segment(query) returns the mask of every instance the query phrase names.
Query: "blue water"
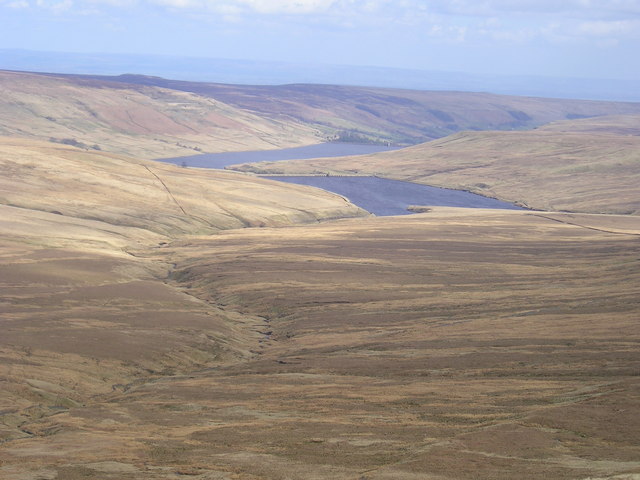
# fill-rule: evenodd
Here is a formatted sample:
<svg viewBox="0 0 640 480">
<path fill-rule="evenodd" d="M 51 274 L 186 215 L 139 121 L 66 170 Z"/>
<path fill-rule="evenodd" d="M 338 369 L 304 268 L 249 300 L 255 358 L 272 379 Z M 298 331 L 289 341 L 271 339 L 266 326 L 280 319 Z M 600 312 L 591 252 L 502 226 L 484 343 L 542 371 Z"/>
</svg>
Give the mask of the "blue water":
<svg viewBox="0 0 640 480">
<path fill-rule="evenodd" d="M 463 191 L 454 190 L 374 177 L 322 177 L 300 176 L 279 176 L 275 177 L 265 177 L 281 181 L 317 187 L 345 196 L 353 203 L 378 216 L 411 214 L 406 208 L 413 205 L 422 206 L 444 206 L 474 208 L 513 209 L 521 209 L 520 207 L 504 202 Z"/>
<path fill-rule="evenodd" d="M 201 154 L 185 157 L 158 159 L 163 162 L 192 167 L 213 168 L 221 169 L 231 165 L 256 162 L 333 157 L 352 155 L 360 155 L 393 150 L 398 148 L 375 145 L 340 143 L 324 143 L 315 145 L 275 150 L 232 152 Z"/>
<path fill-rule="evenodd" d="M 342 195 L 358 206 L 378 216 L 411 214 L 406 207 L 413 206 L 445 206 L 475 208 L 516 209 L 522 208 L 509 203 L 458 190 L 454 190 L 374 177 L 354 177 L 322 176 L 318 177 L 304 176 L 268 176 L 262 178 L 269 178 L 274 180 L 318 187 Z M 210 154 L 202 154 L 186 157 L 159 159 L 159 161 L 190 167 L 211 168 L 221 169 L 231 165 L 256 162 L 343 156 L 375 153 L 396 149 L 391 147 L 342 143 L 327 143 L 310 146 L 268 151 L 253 151 Z"/>
</svg>

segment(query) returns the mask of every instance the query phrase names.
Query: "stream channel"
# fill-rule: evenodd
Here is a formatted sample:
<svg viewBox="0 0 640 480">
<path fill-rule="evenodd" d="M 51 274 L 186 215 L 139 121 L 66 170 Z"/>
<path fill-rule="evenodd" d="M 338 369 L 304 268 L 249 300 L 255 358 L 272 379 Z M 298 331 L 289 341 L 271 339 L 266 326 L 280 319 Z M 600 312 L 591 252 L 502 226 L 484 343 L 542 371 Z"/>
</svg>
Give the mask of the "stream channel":
<svg viewBox="0 0 640 480">
<path fill-rule="evenodd" d="M 342 195 L 358 206 L 378 216 L 400 215 L 414 213 L 406 209 L 410 206 L 445 206 L 474 208 L 523 209 L 515 205 L 463 191 L 455 190 L 375 177 L 357 176 L 263 176 L 274 180 L 312 186 Z M 202 154 L 186 157 L 158 159 L 158 161 L 191 167 L 222 169 L 228 166 L 242 163 L 344 156 L 374 153 L 396 149 L 391 147 L 342 143 L 326 143 L 312 146 L 264 151 L 232 152 L 209 154 Z"/>
</svg>

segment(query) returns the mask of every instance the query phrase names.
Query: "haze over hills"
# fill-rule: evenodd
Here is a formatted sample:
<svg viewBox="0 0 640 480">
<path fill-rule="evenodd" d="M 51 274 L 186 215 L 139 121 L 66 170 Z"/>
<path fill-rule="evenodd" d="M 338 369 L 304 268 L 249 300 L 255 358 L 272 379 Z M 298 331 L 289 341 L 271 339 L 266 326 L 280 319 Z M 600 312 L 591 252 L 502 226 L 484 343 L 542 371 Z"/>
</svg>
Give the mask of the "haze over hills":
<svg viewBox="0 0 640 480">
<path fill-rule="evenodd" d="M 640 101 L 640 86 L 636 80 L 610 78 L 606 72 L 602 72 L 602 78 L 565 78 L 544 76 L 471 74 L 463 72 L 431 71 L 383 67 L 277 62 L 250 60 L 151 55 L 47 52 L 13 49 L 0 49 L 0 69 L 116 76 L 127 73 L 132 73 L 197 82 L 209 82 L 252 85 L 276 85 L 297 83 L 330 84 L 424 90 L 448 90 L 476 92 L 491 92 L 495 94 L 563 98 L 624 101 Z"/>
<path fill-rule="evenodd" d="M 450 188 L 460 189 L 516 203 L 535 209 L 595 213 L 640 214 L 640 198 L 637 191 L 640 180 L 640 115 L 627 115 L 563 121 L 546 125 L 534 130 L 513 132 L 461 132 L 448 137 L 395 151 L 362 156 L 322 159 L 257 163 L 230 167 L 239 170 L 257 173 L 316 174 L 368 174 Z"/>
</svg>

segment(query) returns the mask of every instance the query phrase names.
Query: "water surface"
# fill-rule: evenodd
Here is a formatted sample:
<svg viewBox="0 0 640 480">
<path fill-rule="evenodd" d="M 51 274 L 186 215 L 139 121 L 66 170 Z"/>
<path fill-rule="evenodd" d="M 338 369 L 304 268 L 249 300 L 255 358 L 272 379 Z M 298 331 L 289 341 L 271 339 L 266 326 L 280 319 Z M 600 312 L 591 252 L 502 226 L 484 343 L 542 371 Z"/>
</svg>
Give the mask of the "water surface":
<svg viewBox="0 0 640 480">
<path fill-rule="evenodd" d="M 475 208 L 521 209 L 515 205 L 463 191 L 447 189 L 376 177 L 304 176 L 265 176 L 274 180 L 318 187 L 342 195 L 358 206 L 378 216 L 410 214 L 408 206 L 445 206 Z M 318 158 L 368 154 L 397 149 L 396 147 L 341 143 L 326 143 L 315 145 L 277 150 L 259 151 L 232 152 L 209 154 L 202 154 L 186 157 L 159 159 L 159 161 L 192 167 L 211 168 L 221 169 L 231 165 L 264 161 L 271 161 Z"/>
<path fill-rule="evenodd" d="M 411 214 L 407 209 L 410 206 L 444 206 L 474 208 L 512 209 L 523 209 L 509 203 L 459 190 L 454 190 L 374 177 L 347 177 L 281 176 L 263 177 L 286 182 L 318 187 L 347 197 L 351 202 L 376 215 L 381 216 Z"/>
<path fill-rule="evenodd" d="M 335 157 L 353 155 L 362 155 L 398 149 L 398 147 L 392 147 L 376 145 L 340 143 L 336 142 L 299 147 L 275 150 L 229 152 L 206 154 L 201 154 L 185 157 L 158 159 L 163 162 L 193 167 L 221 169 L 231 165 L 246 163 L 252 163 L 264 161 L 273 161 L 330 157 Z"/>
</svg>

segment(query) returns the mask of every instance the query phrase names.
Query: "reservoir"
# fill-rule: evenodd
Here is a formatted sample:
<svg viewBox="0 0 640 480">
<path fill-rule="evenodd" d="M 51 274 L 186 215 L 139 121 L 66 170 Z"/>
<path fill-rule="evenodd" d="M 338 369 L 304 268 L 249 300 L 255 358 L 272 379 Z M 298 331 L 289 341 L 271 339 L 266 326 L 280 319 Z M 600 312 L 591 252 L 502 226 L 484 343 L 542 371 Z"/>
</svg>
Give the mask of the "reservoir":
<svg viewBox="0 0 640 480">
<path fill-rule="evenodd" d="M 515 205 L 463 191 L 442 188 L 374 177 L 338 176 L 264 176 L 274 180 L 317 187 L 342 195 L 358 206 L 378 216 L 412 214 L 406 209 L 410 206 L 446 206 L 472 208 L 522 209 Z M 231 165 L 254 162 L 343 156 L 375 153 L 396 149 L 391 147 L 342 143 L 326 143 L 312 146 L 266 151 L 233 152 L 210 154 L 202 154 L 186 157 L 159 159 L 159 161 L 190 167 L 211 168 L 222 169 Z"/>
<path fill-rule="evenodd" d="M 340 143 L 337 142 L 274 150 L 230 152 L 207 154 L 201 154 L 185 157 L 159 159 L 159 161 L 191 167 L 210 168 L 222 169 L 228 166 L 243 163 L 251 163 L 265 161 L 273 161 L 330 157 L 368 154 L 399 149 L 395 147 L 391 147 L 376 145 Z"/>
<path fill-rule="evenodd" d="M 378 216 L 400 215 L 414 213 L 407 210 L 408 206 L 444 206 L 474 208 L 511 209 L 522 209 L 513 204 L 463 191 L 436 187 L 374 177 L 354 177 L 286 176 L 265 177 L 287 182 L 318 187 L 347 197 L 351 202 L 368 211 Z"/>
</svg>

